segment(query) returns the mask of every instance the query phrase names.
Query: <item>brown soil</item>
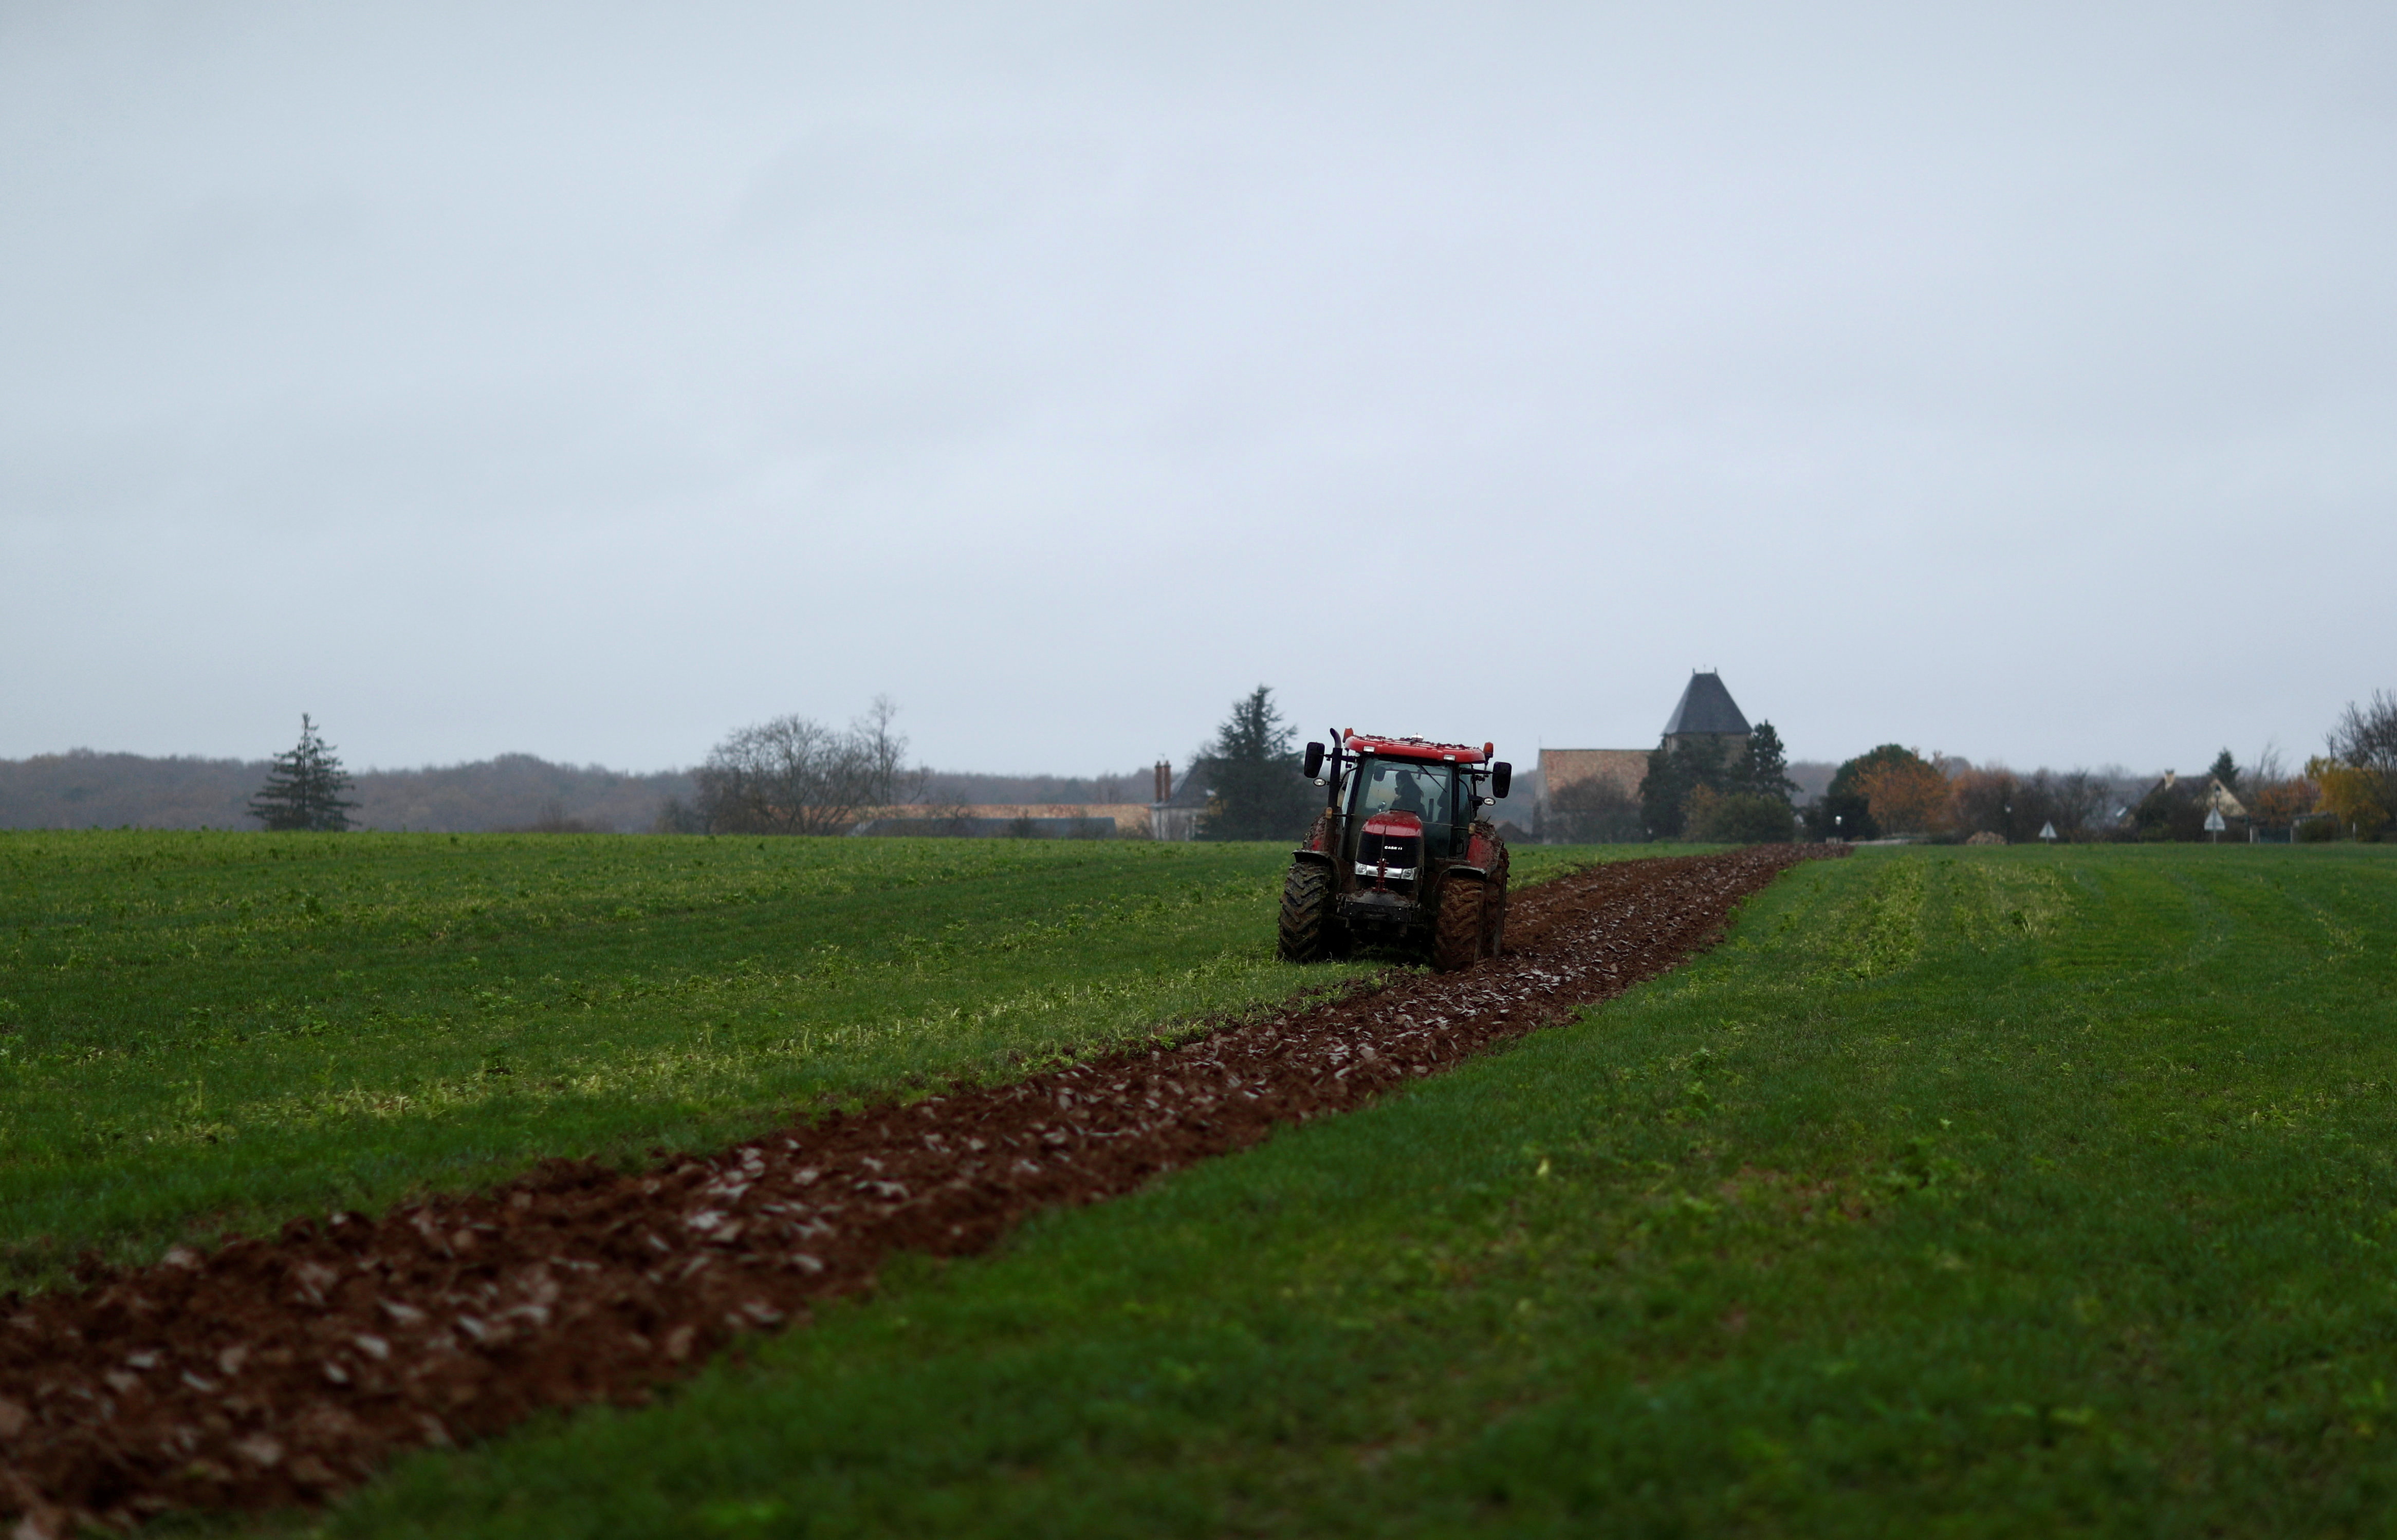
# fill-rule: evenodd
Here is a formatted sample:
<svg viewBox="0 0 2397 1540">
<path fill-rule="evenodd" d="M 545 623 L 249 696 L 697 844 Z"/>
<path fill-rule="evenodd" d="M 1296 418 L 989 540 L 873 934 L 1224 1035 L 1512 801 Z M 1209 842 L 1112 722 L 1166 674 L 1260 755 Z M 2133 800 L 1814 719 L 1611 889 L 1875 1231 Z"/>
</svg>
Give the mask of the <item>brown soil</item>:
<svg viewBox="0 0 2397 1540">
<path fill-rule="evenodd" d="M 1522 892 L 1514 900 L 1504 957 L 1447 976 L 1405 975 L 1360 993 L 1216 1029 L 1182 1045 L 1044 1071 L 1019 1082 L 829 1118 L 641 1174 L 556 1159 L 490 1193 L 436 1197 L 370 1219 L 352 1212 L 289 1222 L 276 1237 L 234 1240 L 207 1256 L 179 1247 L 154 1267 L 91 1277 L 84 1291 L 0 1303 L 0 1515 L 19 1517 L 20 1537 L 61 1534 L 77 1520 L 128 1526 L 167 1508 L 255 1508 L 315 1502 L 368 1477 L 396 1449 L 486 1437 L 548 1405 L 641 1400 L 741 1333 L 777 1328 L 821 1298 L 870 1289 L 878 1262 L 896 1249 L 952 1256 L 984 1250 L 1031 1210 L 1118 1196 L 1176 1167 L 1257 1143 L 1279 1126 L 1348 1108 L 1665 971 L 1716 939 L 1734 907 L 1794 863 L 1837 850 L 1785 847 L 1600 866 Z"/>
</svg>

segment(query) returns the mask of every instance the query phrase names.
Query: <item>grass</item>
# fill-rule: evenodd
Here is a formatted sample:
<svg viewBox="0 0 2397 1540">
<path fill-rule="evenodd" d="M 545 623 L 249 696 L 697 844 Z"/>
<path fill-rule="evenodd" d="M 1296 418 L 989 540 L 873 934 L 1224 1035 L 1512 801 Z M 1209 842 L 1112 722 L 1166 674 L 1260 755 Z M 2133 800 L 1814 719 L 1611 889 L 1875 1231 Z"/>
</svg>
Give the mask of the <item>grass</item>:
<svg viewBox="0 0 2397 1540">
<path fill-rule="evenodd" d="M 87 1246 L 120 1262 L 150 1260 L 177 1239 L 271 1225 L 292 1213 L 342 1206 L 372 1210 L 416 1187 L 486 1183 L 550 1154 L 636 1160 L 649 1147 L 712 1147 L 821 1105 L 890 1094 L 948 1077 L 984 1078 L 1258 1007 L 1372 967 L 1299 971 L 1272 957 L 1272 915 L 1286 848 L 1116 841 L 887 840 L 93 832 L 0 835 L 0 1287 L 49 1285 Z M 1533 848 L 1518 859 L 1528 878 L 1598 854 Z"/>
<path fill-rule="evenodd" d="M 2391 1531 L 2397 1475 L 2397 862 L 2377 851 L 2122 849 L 1873 851 L 1800 869 L 1747 908 L 1729 944 L 1683 971 L 1445 1078 L 1096 1209 L 1046 1216 L 986 1259 L 894 1268 L 880 1294 L 721 1362 L 655 1408 L 559 1418 L 463 1453 L 417 1455 L 320 1520 L 334 1535 L 1403 1534 L 2377 1534 Z"/>
</svg>

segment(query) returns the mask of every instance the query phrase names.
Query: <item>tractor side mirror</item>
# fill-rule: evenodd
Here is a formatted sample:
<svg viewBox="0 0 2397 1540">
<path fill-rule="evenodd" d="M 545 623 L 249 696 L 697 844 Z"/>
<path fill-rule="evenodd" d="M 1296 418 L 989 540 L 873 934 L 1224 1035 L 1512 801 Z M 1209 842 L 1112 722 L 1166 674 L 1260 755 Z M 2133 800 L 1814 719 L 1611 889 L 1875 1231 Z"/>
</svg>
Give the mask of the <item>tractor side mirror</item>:
<svg viewBox="0 0 2397 1540">
<path fill-rule="evenodd" d="M 1512 768 L 1510 762 L 1497 761 L 1491 766 L 1491 785 L 1493 796 L 1503 800 L 1508 796 L 1511 781 Z"/>
<path fill-rule="evenodd" d="M 1320 742 L 1309 742 L 1306 746 L 1303 774 L 1309 780 L 1315 780 L 1320 775 L 1325 757 L 1325 745 Z"/>
</svg>

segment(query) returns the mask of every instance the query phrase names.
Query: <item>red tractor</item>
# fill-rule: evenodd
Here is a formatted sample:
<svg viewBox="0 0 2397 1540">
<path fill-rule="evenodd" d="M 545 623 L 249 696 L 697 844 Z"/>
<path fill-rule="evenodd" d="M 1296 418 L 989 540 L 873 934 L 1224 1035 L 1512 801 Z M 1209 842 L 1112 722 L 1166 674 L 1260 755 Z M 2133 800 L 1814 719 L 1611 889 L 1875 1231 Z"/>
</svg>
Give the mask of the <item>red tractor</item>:
<svg viewBox="0 0 2397 1540">
<path fill-rule="evenodd" d="M 1508 866 L 1507 848 L 1482 813 L 1509 789 L 1511 765 L 1491 760 L 1492 748 L 1362 735 L 1350 730 L 1334 736 L 1328 756 L 1324 743 L 1306 744 L 1304 773 L 1328 790 L 1327 805 L 1292 861 L 1280 905 L 1278 949 L 1284 959 L 1301 963 L 1346 955 L 1359 944 L 1391 944 L 1426 955 L 1435 970 L 1451 972 L 1498 953 L 1503 940 Z"/>
</svg>

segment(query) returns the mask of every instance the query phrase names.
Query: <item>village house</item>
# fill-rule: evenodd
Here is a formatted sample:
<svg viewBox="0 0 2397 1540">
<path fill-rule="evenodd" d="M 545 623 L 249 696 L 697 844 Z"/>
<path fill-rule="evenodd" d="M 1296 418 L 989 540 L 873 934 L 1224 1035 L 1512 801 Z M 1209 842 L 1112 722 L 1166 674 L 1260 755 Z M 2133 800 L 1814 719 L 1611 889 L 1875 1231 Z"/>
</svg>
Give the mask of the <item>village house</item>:
<svg viewBox="0 0 2397 1540">
<path fill-rule="evenodd" d="M 2208 810 L 2220 812 L 2225 819 L 2243 819 L 2248 816 L 2246 808 L 2217 777 L 2211 775 L 2182 777 L 2167 770 L 2149 794 L 2166 793 L 2186 798 Z"/>
<path fill-rule="evenodd" d="M 2240 841 L 2256 837 L 2247 808 L 2217 777 L 2208 774 L 2183 776 L 2167 770 L 2139 800 L 2122 814 L 2122 824 L 2141 837 L 2189 841 L 2220 837 L 2225 832 Z M 2220 829 L 2208 828 L 2208 819 L 2218 819 Z"/>
<path fill-rule="evenodd" d="M 1194 840 L 1198 820 L 1207 809 L 1212 792 L 1198 766 L 1189 767 L 1176 779 L 1170 762 L 1161 760 L 1155 765 L 1155 798 L 1148 810 L 1148 831 L 1151 837 L 1160 840 Z"/>
</svg>

